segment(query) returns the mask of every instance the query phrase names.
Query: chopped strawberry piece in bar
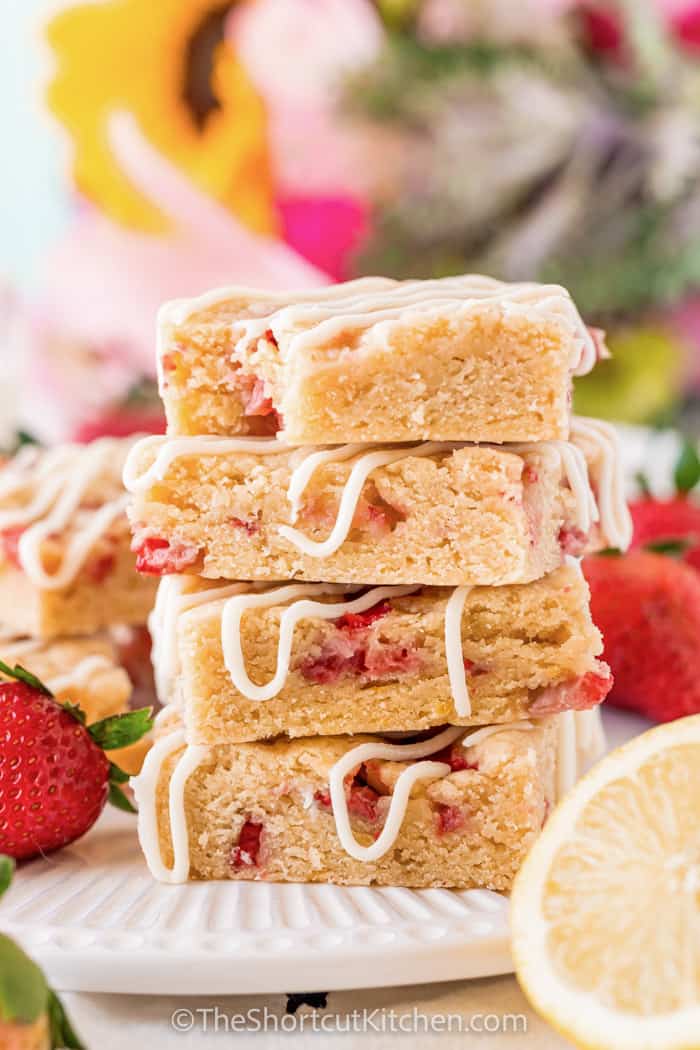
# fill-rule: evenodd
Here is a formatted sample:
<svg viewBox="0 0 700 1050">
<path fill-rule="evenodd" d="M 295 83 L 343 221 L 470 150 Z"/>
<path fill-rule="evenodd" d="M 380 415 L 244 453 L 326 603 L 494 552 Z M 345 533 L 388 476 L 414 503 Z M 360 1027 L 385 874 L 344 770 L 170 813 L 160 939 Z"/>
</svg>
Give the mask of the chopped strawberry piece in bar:
<svg viewBox="0 0 700 1050">
<path fill-rule="evenodd" d="M 341 629 L 356 630 L 368 627 L 391 611 L 391 603 L 385 600 L 360 613 L 346 613 L 333 622 Z"/>
<path fill-rule="evenodd" d="M 570 526 L 563 526 L 559 531 L 558 538 L 560 547 L 565 554 L 576 556 L 581 555 L 584 551 L 587 543 L 588 537 L 583 531 L 576 527 Z"/>
<path fill-rule="evenodd" d="M 3 530 L 0 534 L 0 543 L 7 560 L 17 569 L 22 569 L 19 553 L 19 541 L 22 534 L 25 530 L 26 526 L 14 526 Z"/>
<path fill-rule="evenodd" d="M 250 536 L 257 534 L 260 530 L 260 526 L 258 522 L 254 520 L 245 520 L 235 516 L 230 518 L 231 524 L 237 528 L 241 528 Z"/>
<path fill-rule="evenodd" d="M 380 797 L 373 789 L 366 785 L 353 783 L 350 788 L 347 802 L 349 814 L 373 824 L 377 819 L 377 803 Z"/>
<path fill-rule="evenodd" d="M 545 688 L 530 707 L 529 715 L 540 717 L 556 714 L 569 710 L 583 711 L 594 707 L 602 702 L 611 690 L 613 683 L 613 676 L 608 670 L 607 674 L 588 672 L 577 678 Z"/>
<path fill-rule="evenodd" d="M 438 832 L 440 835 L 452 832 L 461 829 L 465 823 L 465 815 L 462 809 L 456 806 L 452 805 L 439 804 L 437 812 Z"/>
<path fill-rule="evenodd" d="M 259 855 L 261 844 L 261 838 L 263 830 L 263 824 L 247 819 L 240 830 L 238 843 L 231 852 L 231 864 L 234 869 L 238 869 L 246 867 L 254 867 L 258 865 Z"/>
<path fill-rule="evenodd" d="M 322 683 L 334 682 L 345 674 L 363 677 L 369 680 L 375 680 L 389 676 L 414 673 L 420 668 L 419 652 L 406 646 L 384 641 L 368 636 L 367 629 L 388 611 L 381 608 L 385 603 L 381 603 L 373 609 L 360 614 L 346 614 L 336 622 L 339 629 L 334 635 L 324 639 L 319 652 L 304 659 L 299 666 L 300 673 L 309 680 Z"/>
<path fill-rule="evenodd" d="M 466 749 L 460 744 L 453 744 L 430 756 L 430 761 L 442 762 L 448 764 L 452 772 L 456 772 L 469 769 L 474 770 L 479 769 L 476 763 L 470 763 L 466 757 Z"/>
<path fill-rule="evenodd" d="M 328 791 L 317 790 L 314 794 L 314 799 L 321 807 L 330 809 L 332 804 L 330 794 Z"/>
<path fill-rule="evenodd" d="M 145 574 L 158 576 L 174 573 L 179 573 L 198 562 L 200 555 L 200 548 L 184 543 L 177 543 L 171 544 L 168 540 L 158 537 L 148 537 L 142 540 L 136 538 L 132 544 L 132 550 L 137 554 L 136 563 L 137 571 Z"/>
</svg>

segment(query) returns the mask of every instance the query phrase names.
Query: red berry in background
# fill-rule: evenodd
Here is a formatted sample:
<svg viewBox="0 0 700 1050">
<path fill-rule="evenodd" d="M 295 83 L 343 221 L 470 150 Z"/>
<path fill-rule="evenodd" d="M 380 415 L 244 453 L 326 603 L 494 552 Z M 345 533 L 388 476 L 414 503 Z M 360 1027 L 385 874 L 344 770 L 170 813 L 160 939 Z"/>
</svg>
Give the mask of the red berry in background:
<svg viewBox="0 0 700 1050">
<path fill-rule="evenodd" d="M 631 550 L 666 543 L 680 542 L 679 557 L 700 570 L 700 505 L 687 495 L 678 495 L 668 500 L 658 500 L 651 497 L 645 497 L 631 503 L 630 507 L 634 528 Z"/>
<path fill-rule="evenodd" d="M 123 809 L 133 809 L 119 787 L 129 778 L 109 761 L 104 749 L 113 749 L 135 742 L 151 728 L 150 708 L 115 716 L 88 727 L 83 722 L 79 709 L 58 703 L 38 679 L 20 667 L 12 669 L 0 661 L 0 672 L 13 680 L 0 682 L 0 853 L 23 860 L 56 850 L 79 838 L 94 824 L 108 799 Z"/>
<path fill-rule="evenodd" d="M 700 503 L 691 495 L 700 482 L 700 457 L 693 443 L 685 441 L 674 471 L 675 496 L 665 499 L 657 499 L 650 493 L 648 484 L 643 475 L 638 475 L 638 481 L 643 491 L 641 497 L 629 504 L 634 528 L 631 549 L 650 548 L 662 552 L 672 553 L 700 570 Z"/>
<path fill-rule="evenodd" d="M 639 550 L 623 556 L 591 556 L 583 560 L 583 569 L 590 588 L 592 618 L 603 634 L 605 659 L 612 669 L 614 684 L 606 703 L 635 711 L 656 721 L 667 721 L 700 712 L 700 575 L 694 568 L 666 555 Z"/>
</svg>

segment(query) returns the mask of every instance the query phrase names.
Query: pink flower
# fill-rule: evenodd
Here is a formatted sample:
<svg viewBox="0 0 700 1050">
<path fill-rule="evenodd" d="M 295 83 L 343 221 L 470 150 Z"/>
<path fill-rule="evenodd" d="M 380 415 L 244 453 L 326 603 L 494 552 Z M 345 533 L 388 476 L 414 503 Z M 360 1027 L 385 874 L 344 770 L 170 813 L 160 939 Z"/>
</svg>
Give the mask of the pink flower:
<svg viewBox="0 0 700 1050">
<path fill-rule="evenodd" d="M 359 200 L 348 197 L 299 197 L 282 198 L 278 203 L 285 240 L 297 253 L 331 276 L 335 280 L 346 280 L 350 275 L 350 264 L 352 257 L 366 233 L 368 225 L 367 209 Z"/>
</svg>

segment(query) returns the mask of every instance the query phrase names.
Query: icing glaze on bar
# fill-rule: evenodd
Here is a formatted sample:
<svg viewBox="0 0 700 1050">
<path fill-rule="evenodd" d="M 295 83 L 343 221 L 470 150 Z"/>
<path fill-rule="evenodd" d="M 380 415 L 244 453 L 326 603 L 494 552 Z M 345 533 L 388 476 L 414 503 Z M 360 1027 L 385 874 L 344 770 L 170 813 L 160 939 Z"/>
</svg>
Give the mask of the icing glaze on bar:
<svg viewBox="0 0 700 1050">
<path fill-rule="evenodd" d="M 173 700 L 173 689 L 178 667 L 177 640 L 177 622 L 180 615 L 186 611 L 210 602 L 238 594 L 247 589 L 250 585 L 245 583 L 236 583 L 223 587 L 214 586 L 198 591 L 188 591 L 189 579 L 176 575 L 163 577 L 159 584 L 154 607 L 149 617 L 148 625 L 152 640 L 151 660 L 153 666 L 157 697 L 163 705 Z"/>
<path fill-rule="evenodd" d="M 93 676 L 99 672 L 113 669 L 115 665 L 109 658 L 100 654 L 93 654 L 82 659 L 68 672 L 48 678 L 45 683 L 51 692 L 57 694 L 65 690 L 85 687 Z"/>
<path fill-rule="evenodd" d="M 547 321 L 557 321 L 569 330 L 572 340 L 570 367 L 575 374 L 585 374 L 594 366 L 599 352 L 595 340 L 584 324 L 567 291 L 560 286 L 529 283 L 509 284 L 479 275 L 466 275 L 436 280 L 393 282 L 384 280 L 361 284 L 354 282 L 300 295 L 275 295 L 238 288 L 218 289 L 197 299 L 175 302 L 160 313 L 161 324 L 182 324 L 194 314 L 231 299 L 249 303 L 249 317 L 232 321 L 232 334 L 240 336 L 234 352 L 240 355 L 252 350 L 268 328 L 276 336 L 282 357 L 291 357 L 295 352 L 321 345 L 348 330 L 362 331 L 374 325 L 388 327 L 397 321 L 432 313 L 450 313 L 457 317 L 486 304 L 495 306 L 505 314 L 536 315 Z M 264 314 L 255 314 L 256 303 L 264 307 Z"/>
<path fill-rule="evenodd" d="M 21 450 L 17 457 L 0 473 L 0 499 L 11 497 L 26 489 L 33 490 L 33 494 L 26 505 L 0 510 L 0 531 L 24 526 L 17 545 L 18 559 L 22 569 L 36 586 L 51 590 L 64 587 L 73 582 L 97 541 L 126 510 L 126 496 L 121 495 L 94 510 L 81 506 L 89 487 L 114 470 L 114 461 L 123 458 L 125 445 L 116 440 L 101 439 L 87 446 L 71 445 L 60 446 L 45 453 Z M 76 520 L 81 523 L 68 539 L 58 568 L 52 573 L 46 572 L 42 559 L 42 544 L 54 534 L 60 534 Z"/>
<path fill-rule="evenodd" d="M 263 455 L 279 454 L 294 451 L 292 447 L 286 446 L 275 438 L 221 438 L 206 436 L 170 438 L 160 435 L 150 435 L 139 440 L 131 449 L 125 461 L 123 472 L 123 483 L 129 493 L 146 492 L 150 486 L 164 480 L 170 467 L 177 459 L 188 456 L 200 456 L 236 453 Z M 153 461 L 145 471 L 139 473 L 139 463 L 144 453 L 157 450 Z"/>
<path fill-rule="evenodd" d="M 597 489 L 597 499 L 602 530 L 609 546 L 624 550 L 628 548 L 632 538 L 633 525 L 626 498 L 618 434 L 612 425 L 596 419 L 574 416 L 571 425 L 571 439 L 581 447 L 593 451 L 594 461 L 590 470 Z"/>
<path fill-rule="evenodd" d="M 208 749 L 199 745 L 187 745 L 173 772 L 169 786 L 169 823 L 174 862 L 171 869 L 163 863 L 159 842 L 156 801 L 158 782 L 163 765 L 169 756 L 185 745 L 184 731 L 176 731 L 155 742 L 146 756 L 141 773 L 131 781 L 138 808 L 138 830 L 139 840 L 151 873 L 159 881 L 167 883 L 181 883 L 187 880 L 190 866 L 189 840 L 184 801 L 185 786 L 189 777 L 207 757 Z"/>
<path fill-rule="evenodd" d="M 446 657 L 449 679 L 455 710 L 461 716 L 471 715 L 471 704 L 464 660 L 461 629 L 464 606 L 471 589 L 467 586 L 460 586 L 455 588 L 447 603 L 445 614 L 444 632 Z"/>
</svg>

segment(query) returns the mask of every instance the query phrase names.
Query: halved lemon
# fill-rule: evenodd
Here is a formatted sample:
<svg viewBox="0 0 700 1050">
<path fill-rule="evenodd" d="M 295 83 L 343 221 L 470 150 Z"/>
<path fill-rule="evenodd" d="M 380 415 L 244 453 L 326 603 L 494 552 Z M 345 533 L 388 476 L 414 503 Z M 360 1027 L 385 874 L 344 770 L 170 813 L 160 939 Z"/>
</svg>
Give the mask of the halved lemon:
<svg viewBox="0 0 700 1050">
<path fill-rule="evenodd" d="M 549 820 L 516 879 L 511 902 L 512 946 L 518 980 L 537 1011 L 579 1047 L 601 1050 L 698 1050 L 700 1046 L 700 716 L 693 716 L 653 729 L 608 755 L 566 797 Z"/>
</svg>

